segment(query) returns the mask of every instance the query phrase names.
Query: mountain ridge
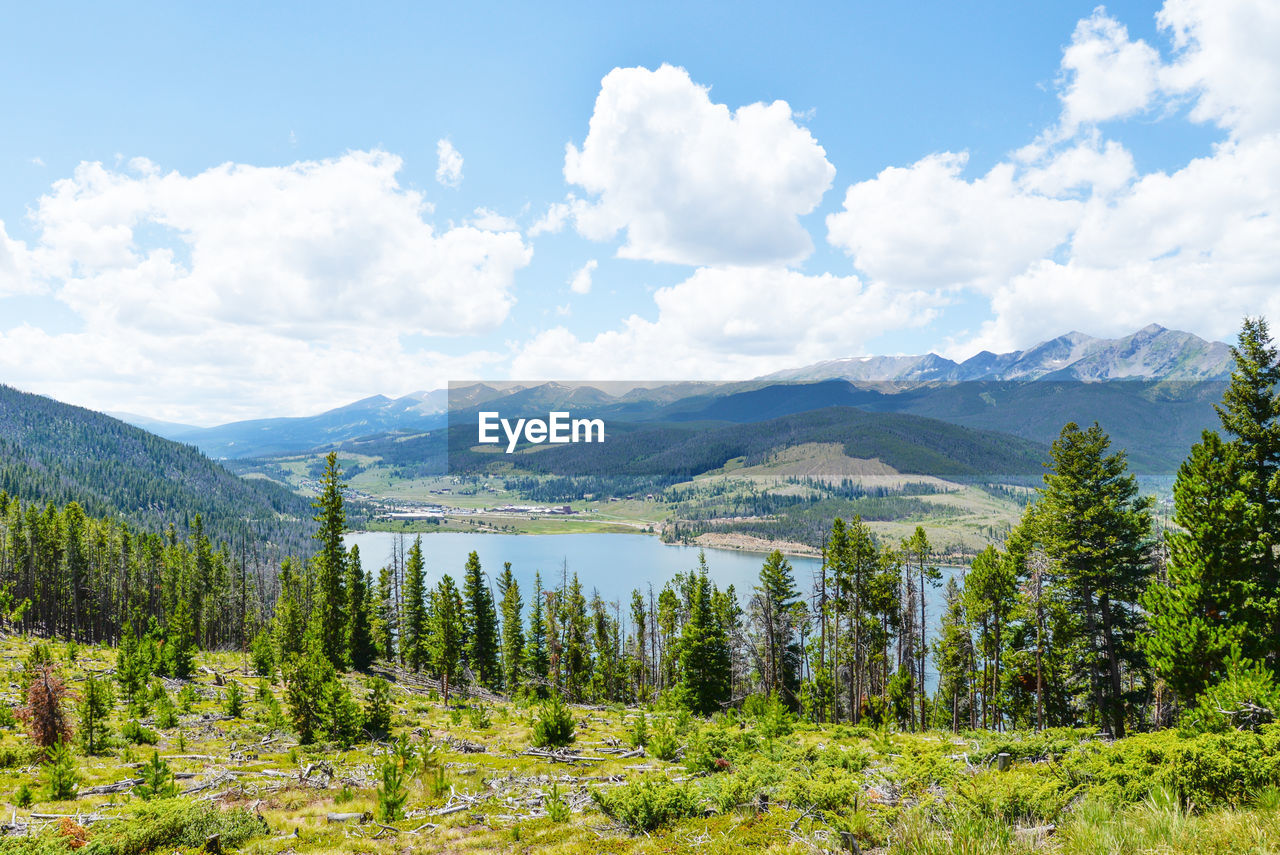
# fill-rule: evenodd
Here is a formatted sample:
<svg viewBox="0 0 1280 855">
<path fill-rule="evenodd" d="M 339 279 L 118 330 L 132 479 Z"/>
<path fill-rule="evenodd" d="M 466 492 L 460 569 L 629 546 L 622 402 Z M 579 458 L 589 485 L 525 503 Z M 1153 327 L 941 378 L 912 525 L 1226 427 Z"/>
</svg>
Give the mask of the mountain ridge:
<svg viewBox="0 0 1280 855">
<path fill-rule="evenodd" d="M 755 378 L 759 380 L 811 381 L 833 379 L 872 382 L 930 382 L 1069 380 L 1096 382 L 1108 380 L 1159 380 L 1191 381 L 1224 380 L 1230 376 L 1231 358 L 1229 345 L 1152 323 L 1127 336 L 1116 339 L 1096 338 L 1074 330 L 1023 350 L 997 354 L 985 350 L 959 363 L 931 352 L 925 355 L 848 357 L 775 372 Z"/>
</svg>

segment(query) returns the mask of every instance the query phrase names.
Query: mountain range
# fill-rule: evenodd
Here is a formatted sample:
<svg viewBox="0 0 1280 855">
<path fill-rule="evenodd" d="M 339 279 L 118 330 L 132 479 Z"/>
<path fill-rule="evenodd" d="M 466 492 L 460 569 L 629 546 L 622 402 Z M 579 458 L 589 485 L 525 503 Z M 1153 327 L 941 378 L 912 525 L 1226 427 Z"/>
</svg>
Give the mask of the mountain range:
<svg viewBox="0 0 1280 855">
<path fill-rule="evenodd" d="M 397 398 L 375 395 L 314 416 L 248 420 L 206 428 L 153 421 L 121 413 L 121 418 L 170 439 L 196 446 L 213 458 L 239 459 L 285 455 L 338 446 L 357 439 L 416 435 L 446 426 L 449 410 L 467 410 L 501 399 L 504 407 L 545 413 L 549 408 L 597 412 L 623 421 L 757 421 L 830 406 L 852 406 L 873 411 L 910 413 L 985 430 L 999 430 L 1041 443 L 1050 442 L 1065 421 L 1100 421 L 1143 467 L 1163 472 L 1213 420 L 1212 406 L 1232 368 L 1228 345 L 1154 324 L 1119 339 L 1101 339 L 1073 331 L 1024 350 L 998 354 L 985 351 L 959 363 L 937 355 L 851 357 L 775 372 L 750 381 L 718 384 L 691 382 L 622 387 L 609 384 L 507 383 L 418 392 Z"/>
<path fill-rule="evenodd" d="M 917 356 L 868 356 L 837 359 L 768 374 L 759 379 L 801 381 L 836 379 L 873 382 L 957 382 L 980 381 L 1067 381 L 1148 380 L 1199 381 L 1226 380 L 1233 364 L 1229 346 L 1220 342 L 1204 340 L 1194 334 L 1151 324 L 1132 334 L 1118 339 L 1099 339 L 1074 331 L 1023 350 L 1000 354 L 983 351 L 959 363 L 933 353 Z"/>
</svg>

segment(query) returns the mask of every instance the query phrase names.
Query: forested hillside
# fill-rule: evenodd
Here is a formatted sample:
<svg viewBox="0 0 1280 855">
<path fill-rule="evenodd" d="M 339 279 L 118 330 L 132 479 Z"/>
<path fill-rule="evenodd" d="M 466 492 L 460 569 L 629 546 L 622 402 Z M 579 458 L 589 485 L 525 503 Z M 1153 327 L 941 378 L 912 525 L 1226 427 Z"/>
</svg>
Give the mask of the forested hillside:
<svg viewBox="0 0 1280 855">
<path fill-rule="evenodd" d="M 276 545 L 284 551 L 308 550 L 311 516 L 306 500 L 271 482 L 243 480 L 209 459 L 194 447 L 166 440 L 106 415 L 0 385 L 0 490 L 29 502 L 64 505 L 75 500 L 89 517 L 120 518 L 144 530 L 160 533 L 173 523 L 184 534 L 198 513 L 203 518 L 205 532 L 216 542 L 246 538 Z"/>
</svg>

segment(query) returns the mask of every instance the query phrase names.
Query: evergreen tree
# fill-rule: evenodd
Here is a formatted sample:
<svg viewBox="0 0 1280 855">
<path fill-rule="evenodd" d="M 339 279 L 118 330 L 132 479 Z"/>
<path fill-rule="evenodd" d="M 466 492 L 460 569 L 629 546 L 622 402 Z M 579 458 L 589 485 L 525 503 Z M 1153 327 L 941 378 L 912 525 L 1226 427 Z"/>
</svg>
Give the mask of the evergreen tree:
<svg viewBox="0 0 1280 855">
<path fill-rule="evenodd" d="M 391 567 L 385 566 L 380 569 L 376 591 L 376 618 L 373 623 L 373 635 L 378 655 L 390 662 L 395 662 L 397 653 L 394 641 L 399 633 L 398 616 L 393 596 L 393 571 Z"/>
<path fill-rule="evenodd" d="M 431 667 L 442 682 L 444 704 L 448 706 L 450 685 L 460 678 L 463 654 L 462 635 L 463 614 L 461 597 L 452 578 L 447 574 L 442 577 L 432 597 L 432 618 L 428 638 Z"/>
<path fill-rule="evenodd" d="M 104 680 L 99 680 L 90 673 L 83 685 L 79 705 L 79 736 L 86 754 L 92 755 L 98 753 L 103 749 L 110 730 L 108 722 L 113 701 L 110 684 Z"/>
<path fill-rule="evenodd" d="M 194 632 L 189 611 L 185 601 L 180 601 L 169 623 L 165 647 L 165 657 L 168 673 L 178 679 L 187 679 L 191 676 L 195 651 Z"/>
<path fill-rule="evenodd" d="M 126 703 L 132 703 L 137 694 L 144 688 L 148 673 L 148 665 L 140 656 L 138 640 L 134 631 L 132 621 L 126 619 L 116 656 L 116 678 Z"/>
<path fill-rule="evenodd" d="M 779 550 L 773 550 L 763 563 L 751 602 L 752 617 L 757 630 L 756 658 L 763 691 L 767 694 L 779 693 L 792 707 L 798 704 L 800 648 L 796 635 L 796 610 L 800 603 L 791 565 Z"/>
<path fill-rule="evenodd" d="M 523 605 L 518 584 L 511 570 L 511 563 L 507 562 L 497 584 L 501 599 L 502 659 L 504 684 L 508 692 L 514 695 L 518 684 L 519 676 L 524 660 L 525 646 L 522 611 Z"/>
<path fill-rule="evenodd" d="M 525 667 L 531 675 L 545 681 L 549 673 L 549 666 L 546 625 L 544 615 L 544 600 L 540 572 L 536 572 L 534 592 L 531 607 L 528 639 L 525 652 L 526 660 Z"/>
<path fill-rule="evenodd" d="M 648 625 L 649 616 L 646 610 L 645 599 L 638 589 L 632 591 L 631 610 L 631 620 L 633 636 L 634 662 L 634 689 L 636 698 L 643 702 L 647 697 L 646 686 L 647 668 L 646 655 L 649 630 Z"/>
<path fill-rule="evenodd" d="M 313 505 L 316 510 L 315 521 L 320 525 L 314 536 L 321 545 L 314 559 L 316 586 L 313 607 L 318 616 L 322 644 L 325 655 L 335 667 L 343 667 L 346 662 L 347 616 L 348 597 L 344 589 L 346 555 L 342 541 L 345 528 L 345 512 L 343 507 L 341 474 L 337 464 L 337 452 L 330 452 L 326 458 L 326 468 L 322 478 L 320 493 Z"/>
<path fill-rule="evenodd" d="M 134 787 L 133 793 L 144 801 L 159 799 L 171 798 L 178 795 L 179 791 L 170 766 L 159 755 L 158 750 L 153 750 L 153 758 L 147 763 L 142 765 L 140 771 L 141 783 Z"/>
<path fill-rule="evenodd" d="M 466 643 L 466 661 L 481 685 L 493 690 L 501 690 L 502 677 L 499 656 L 498 622 L 493 599 L 477 553 L 473 551 L 469 556 L 464 569 L 464 628 Z"/>
<path fill-rule="evenodd" d="M 365 671 L 372 663 L 376 654 L 370 621 L 369 585 L 361 564 L 358 546 L 353 545 L 346 559 L 347 576 L 346 589 L 348 595 L 346 643 L 350 664 L 356 671 Z"/>
<path fill-rule="evenodd" d="M 1052 446 L 1050 468 L 1038 504 L 1038 517 L 1046 550 L 1059 566 L 1075 612 L 1083 617 L 1089 654 L 1087 660 L 1095 707 L 1116 738 L 1124 737 L 1127 716 L 1124 687 L 1125 667 L 1141 667 L 1142 659 L 1136 636 L 1142 623 L 1136 602 L 1150 575 L 1149 556 L 1151 524 L 1150 501 L 1139 497 L 1136 477 L 1127 474 L 1124 451 L 1108 454 L 1110 440 L 1096 423 L 1085 431 L 1070 422 Z"/>
<path fill-rule="evenodd" d="M 370 677 L 367 682 L 369 693 L 367 697 L 364 718 L 365 728 L 374 739 L 383 739 L 390 735 L 392 724 L 391 689 L 389 681 L 379 677 Z"/>
<path fill-rule="evenodd" d="M 307 618 L 303 609 L 303 598 L 302 581 L 297 573 L 293 559 L 285 559 L 281 566 L 279 578 L 280 589 L 273 620 L 276 657 L 282 671 L 301 657 L 304 651 L 304 641 L 307 624 Z"/>
<path fill-rule="evenodd" d="M 934 707 L 934 727 L 947 727 L 958 733 L 962 721 L 968 722 L 968 701 L 970 686 L 970 669 L 974 656 L 971 633 L 964 604 L 964 592 L 952 576 L 945 587 L 945 610 L 942 617 L 939 635 L 933 644 L 935 660 L 938 666 L 939 680 Z"/>
<path fill-rule="evenodd" d="M 575 573 L 562 599 L 562 619 L 564 630 L 564 651 L 562 665 L 566 690 L 571 700 L 580 702 L 586 700 L 586 691 L 591 679 L 591 653 L 589 636 L 590 626 L 587 614 L 586 602 L 578 575 Z"/>
<path fill-rule="evenodd" d="M 421 536 L 418 535 L 409 550 L 405 567 L 404 596 L 404 631 L 401 639 L 402 651 L 406 664 L 415 671 L 419 670 L 427 663 L 429 654 L 425 581 L 425 570 L 421 547 Z"/>
<path fill-rule="evenodd" d="M 731 668 L 728 639 L 712 602 L 712 587 L 705 569 L 693 575 L 690 593 L 689 614 L 679 640 L 679 658 L 682 677 L 682 689 L 693 710 L 704 715 L 719 710 L 722 703 L 729 700 L 731 688 Z"/>
<path fill-rule="evenodd" d="M 1248 659 L 1261 659 L 1273 642 L 1258 630 L 1270 622 L 1265 604 L 1275 593 L 1257 589 L 1253 574 L 1260 563 L 1260 508 L 1242 488 L 1246 477 L 1236 446 L 1223 442 L 1217 433 L 1207 430 L 1181 466 L 1174 487 L 1174 529 L 1165 534 L 1169 552 L 1165 583 L 1151 585 L 1142 601 L 1149 615 L 1150 632 L 1146 637 L 1146 649 L 1153 667 L 1183 704 L 1190 704 L 1206 687 L 1222 678 L 1233 647 L 1240 649 Z"/>
<path fill-rule="evenodd" d="M 304 655 L 283 668 L 285 683 L 285 696 L 291 722 L 301 744 L 312 744 L 325 727 L 326 702 L 328 685 L 337 678 L 333 666 L 325 653 L 325 648 L 321 638 L 320 621 L 315 619 L 307 631 L 304 643 Z"/>
<path fill-rule="evenodd" d="M 1016 604 L 1017 578 L 1011 561 L 992 545 L 975 557 L 965 581 L 964 596 L 964 611 L 978 631 L 978 648 L 984 656 L 980 687 L 982 697 L 983 725 L 1002 730 L 1000 699 L 1000 670 L 1003 659 L 1006 630 L 1010 614 Z"/>
<path fill-rule="evenodd" d="M 903 542 L 903 553 L 906 561 L 909 581 L 914 567 L 914 576 L 918 584 L 918 595 L 919 621 L 916 629 L 917 638 L 914 644 L 917 656 L 915 690 L 918 696 L 920 729 L 925 730 L 927 697 L 925 686 L 925 664 L 927 649 L 926 585 L 936 588 L 940 584 L 941 574 L 939 568 L 930 563 L 932 548 L 923 527 L 917 526 L 912 535 Z"/>
</svg>

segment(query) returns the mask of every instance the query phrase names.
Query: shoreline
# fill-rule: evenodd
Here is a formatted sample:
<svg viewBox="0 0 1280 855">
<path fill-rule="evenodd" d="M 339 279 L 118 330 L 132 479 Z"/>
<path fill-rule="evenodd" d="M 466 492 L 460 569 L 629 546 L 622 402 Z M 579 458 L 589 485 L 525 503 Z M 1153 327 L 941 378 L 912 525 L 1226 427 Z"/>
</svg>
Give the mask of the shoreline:
<svg viewBox="0 0 1280 855">
<path fill-rule="evenodd" d="M 503 531 L 484 528 L 460 529 L 434 528 L 423 530 L 392 531 L 385 529 L 355 529 L 347 531 L 344 535 L 382 534 L 427 535 L 461 534 L 523 536 L 533 537 L 596 534 L 610 535 L 625 534 L 657 537 L 662 546 L 693 547 L 754 554 L 765 556 L 776 550 L 789 557 L 812 558 L 821 558 L 821 550 L 801 543 L 790 541 L 772 541 L 749 535 L 722 533 L 703 533 L 691 542 L 670 542 L 662 540 L 657 531 L 630 530 L 570 531 Z"/>
</svg>

